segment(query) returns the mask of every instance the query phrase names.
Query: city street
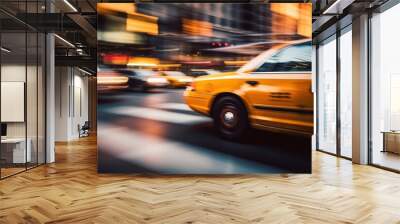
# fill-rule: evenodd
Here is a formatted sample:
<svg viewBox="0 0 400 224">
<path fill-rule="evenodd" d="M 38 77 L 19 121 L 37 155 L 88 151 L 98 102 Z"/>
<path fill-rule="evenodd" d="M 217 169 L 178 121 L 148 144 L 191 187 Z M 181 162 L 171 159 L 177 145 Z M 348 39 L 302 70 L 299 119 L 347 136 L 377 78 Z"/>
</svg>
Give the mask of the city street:
<svg viewBox="0 0 400 224">
<path fill-rule="evenodd" d="M 181 174 L 190 173 L 194 174 L 229 173 L 299 173 L 310 172 L 311 166 L 311 141 L 310 137 L 304 137 L 273 133 L 255 130 L 251 130 L 247 138 L 239 142 L 233 142 L 222 139 L 214 129 L 211 119 L 193 111 L 184 103 L 182 95 L 184 89 L 155 89 L 148 92 L 115 91 L 109 94 L 99 94 L 98 119 L 98 137 L 99 155 L 98 168 L 100 172 L 133 173 L 162 173 Z"/>
</svg>

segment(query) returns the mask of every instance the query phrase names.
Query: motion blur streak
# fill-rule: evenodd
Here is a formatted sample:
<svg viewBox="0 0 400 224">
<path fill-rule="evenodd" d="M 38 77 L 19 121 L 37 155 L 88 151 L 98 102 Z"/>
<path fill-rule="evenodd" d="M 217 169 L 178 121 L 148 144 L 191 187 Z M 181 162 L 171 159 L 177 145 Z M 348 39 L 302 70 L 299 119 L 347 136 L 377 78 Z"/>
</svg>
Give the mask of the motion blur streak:
<svg viewBox="0 0 400 224">
<path fill-rule="evenodd" d="M 176 174 L 194 173 L 199 174 L 268 173 L 285 172 L 306 173 L 311 171 L 311 141 L 309 137 L 289 134 L 291 128 L 298 133 L 311 131 L 313 111 L 310 73 L 311 61 L 310 53 L 311 45 L 311 3 L 240 4 L 236 3 L 97 3 L 98 21 L 97 26 L 98 36 L 98 128 L 99 172 L 150 172 Z M 285 130 L 277 133 L 270 130 L 257 129 L 260 124 Z"/>
<path fill-rule="evenodd" d="M 144 135 L 139 132 L 128 131 L 117 126 L 112 126 L 101 124 L 103 130 L 99 136 L 99 144 L 108 152 L 124 160 L 135 162 L 149 170 L 163 170 L 168 173 L 178 173 L 182 172 L 197 173 L 266 173 L 264 172 L 277 173 L 282 172 L 282 170 L 272 167 L 257 163 L 239 159 L 232 156 L 226 158 L 226 155 L 214 152 L 202 147 L 191 147 L 180 142 L 170 141 L 166 141 L 161 138 Z M 146 141 L 146 145 L 141 143 Z M 114 139 L 118 139 L 117 143 Z"/>
<path fill-rule="evenodd" d="M 100 84 L 119 84 L 126 83 L 128 82 L 128 78 L 126 77 L 98 77 L 97 81 L 99 85 Z"/>
<path fill-rule="evenodd" d="M 149 108 L 135 107 L 124 107 L 114 108 L 112 111 L 113 113 L 128 116 L 133 116 L 135 117 L 151 119 L 164 122 L 168 122 L 178 124 L 189 124 L 189 125 L 203 122 L 211 120 L 210 119 L 202 116 L 177 113 L 166 111 Z"/>
</svg>

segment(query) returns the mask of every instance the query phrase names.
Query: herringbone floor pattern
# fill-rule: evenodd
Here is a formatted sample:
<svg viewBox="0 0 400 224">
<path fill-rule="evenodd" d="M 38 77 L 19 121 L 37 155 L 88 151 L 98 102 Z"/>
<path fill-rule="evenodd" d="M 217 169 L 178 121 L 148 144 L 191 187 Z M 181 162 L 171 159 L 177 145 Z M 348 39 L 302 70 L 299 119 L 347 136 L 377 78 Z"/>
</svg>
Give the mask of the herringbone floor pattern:
<svg viewBox="0 0 400 224">
<path fill-rule="evenodd" d="M 121 175 L 99 175 L 96 171 L 96 139 L 92 137 L 80 141 L 57 145 L 57 163 L 40 167 L 7 179 L 0 181 L 0 223 L 211 223 L 215 224 L 224 223 L 394 223 L 400 223 L 400 175 L 367 166 L 352 165 L 351 162 L 318 152 L 313 153 L 313 175 L 258 175 L 224 176 L 170 176 L 166 177 Z"/>
</svg>

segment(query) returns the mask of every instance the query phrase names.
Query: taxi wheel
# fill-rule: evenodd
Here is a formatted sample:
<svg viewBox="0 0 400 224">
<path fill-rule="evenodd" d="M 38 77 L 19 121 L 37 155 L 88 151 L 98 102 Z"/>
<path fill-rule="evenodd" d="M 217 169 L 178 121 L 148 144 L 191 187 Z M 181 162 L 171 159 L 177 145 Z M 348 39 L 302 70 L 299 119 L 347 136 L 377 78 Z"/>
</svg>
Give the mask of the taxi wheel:
<svg viewBox="0 0 400 224">
<path fill-rule="evenodd" d="M 217 100 L 214 106 L 213 113 L 213 117 L 214 123 L 220 134 L 225 138 L 232 140 L 236 140 L 243 136 L 247 129 L 249 125 L 248 121 L 248 117 L 246 109 L 242 102 L 236 98 L 231 96 L 226 96 Z"/>
</svg>

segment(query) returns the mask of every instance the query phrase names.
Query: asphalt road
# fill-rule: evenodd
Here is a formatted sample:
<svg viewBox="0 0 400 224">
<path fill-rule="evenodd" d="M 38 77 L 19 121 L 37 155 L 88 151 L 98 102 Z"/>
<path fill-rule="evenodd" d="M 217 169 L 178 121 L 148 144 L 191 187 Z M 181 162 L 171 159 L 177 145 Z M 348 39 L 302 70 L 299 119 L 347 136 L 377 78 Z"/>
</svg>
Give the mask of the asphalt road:
<svg viewBox="0 0 400 224">
<path fill-rule="evenodd" d="M 183 90 L 159 89 L 145 93 L 122 91 L 104 94 L 99 94 L 98 119 L 98 171 L 106 173 L 145 173 L 168 174 L 221 174 L 244 173 L 309 173 L 311 169 L 311 138 L 255 130 L 251 130 L 248 137 L 239 142 L 233 142 L 220 138 L 214 129 L 211 119 L 192 111 L 184 102 L 182 96 Z"/>
</svg>

